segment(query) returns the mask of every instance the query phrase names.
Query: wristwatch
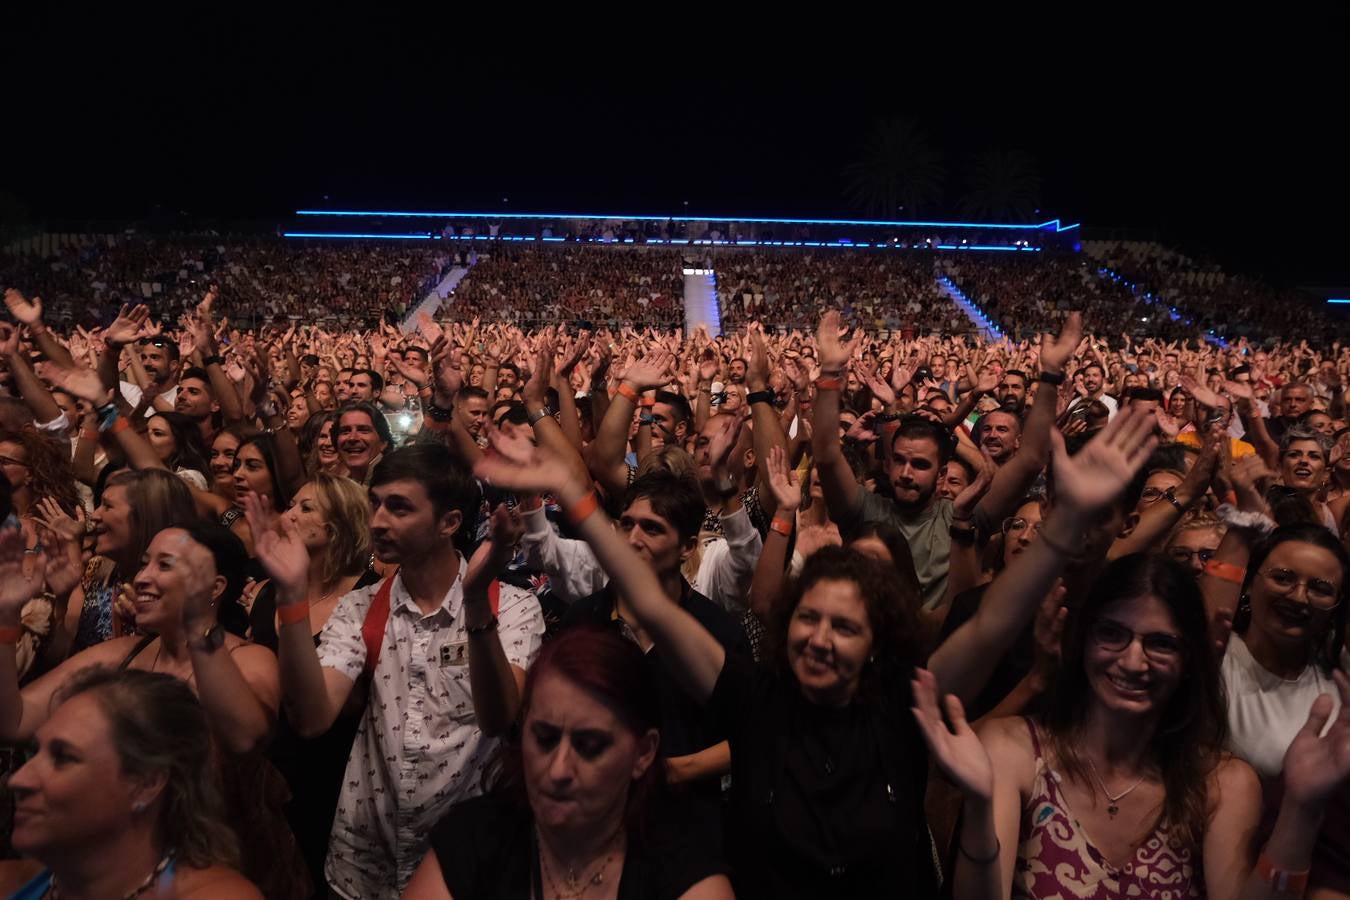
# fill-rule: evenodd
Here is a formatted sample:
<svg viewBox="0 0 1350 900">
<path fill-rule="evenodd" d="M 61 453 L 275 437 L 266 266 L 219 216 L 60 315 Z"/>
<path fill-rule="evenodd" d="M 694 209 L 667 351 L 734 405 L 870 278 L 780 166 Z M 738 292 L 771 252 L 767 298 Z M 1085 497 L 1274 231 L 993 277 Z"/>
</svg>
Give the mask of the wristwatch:
<svg viewBox="0 0 1350 900">
<path fill-rule="evenodd" d="M 225 637 L 225 630 L 221 624 L 215 623 L 204 630 L 199 637 L 191 642 L 190 648 L 210 654 L 215 652 L 223 646 Z"/>
</svg>

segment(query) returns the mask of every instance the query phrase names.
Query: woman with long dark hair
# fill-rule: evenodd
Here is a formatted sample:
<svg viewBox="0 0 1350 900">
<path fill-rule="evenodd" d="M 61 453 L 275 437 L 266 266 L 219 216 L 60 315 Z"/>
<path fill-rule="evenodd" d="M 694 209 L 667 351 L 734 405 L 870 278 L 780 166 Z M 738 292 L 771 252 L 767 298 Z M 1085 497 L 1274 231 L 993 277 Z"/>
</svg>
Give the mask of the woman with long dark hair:
<svg viewBox="0 0 1350 900">
<path fill-rule="evenodd" d="M 825 549 L 814 555 L 775 611 L 774 664 L 757 669 L 729 655 L 686 611 L 665 601 L 651 569 L 608 524 L 587 484 L 550 450 L 493 433 L 494 454 L 479 462 L 475 471 L 495 485 L 517 490 L 553 492 L 630 605 L 635 619 L 690 696 L 704 702 L 730 736 L 733 770 L 728 835 L 738 897 L 929 896 L 938 891 L 924 807 L 927 768 L 924 741 L 912 717 L 906 679 L 917 662 L 918 633 L 892 570 L 854 551 Z M 934 652 L 927 663 L 948 690 L 969 698 L 982 687 L 991 667 L 1029 620 L 1063 568 L 1064 556 L 1047 548 L 1079 545 L 1090 523 L 1126 487 L 1152 450 L 1151 419 L 1135 410 L 1116 416 L 1077 456 L 1069 457 L 1060 438 L 1054 445 L 1058 504 L 1036 541 L 991 586 L 978 612 Z"/>
<path fill-rule="evenodd" d="M 960 898 L 1008 898 L 1145 896 L 1247 898 L 1288 896 L 1280 886 L 1305 878 L 1311 846 L 1328 796 L 1350 773 L 1350 715 L 1337 716 L 1326 739 L 1317 737 L 1334 712 L 1331 697 L 1315 704 L 1285 762 L 1296 774 L 1276 828 L 1254 866 L 1250 854 L 1257 827 L 1261 794 L 1250 767 L 1228 754 L 1224 696 L 1201 596 L 1187 568 L 1164 556 L 1138 554 L 1112 562 L 1068 618 L 1062 648 L 1064 671 L 1052 686 L 1041 719 L 996 718 L 971 731 L 959 700 L 949 696 L 944 704 L 955 733 L 944 723 L 932 677 L 922 671 L 915 682 L 916 714 L 938 763 L 967 794 L 953 896 Z M 1350 695 L 1350 682 L 1338 675 L 1336 687 L 1342 699 Z"/>
</svg>

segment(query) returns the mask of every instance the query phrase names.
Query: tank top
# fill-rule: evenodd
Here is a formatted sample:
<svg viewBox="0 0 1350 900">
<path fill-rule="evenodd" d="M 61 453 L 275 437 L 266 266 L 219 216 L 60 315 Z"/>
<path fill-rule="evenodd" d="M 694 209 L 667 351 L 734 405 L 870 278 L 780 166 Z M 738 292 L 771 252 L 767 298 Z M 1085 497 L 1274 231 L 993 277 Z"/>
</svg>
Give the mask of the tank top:
<svg viewBox="0 0 1350 900">
<path fill-rule="evenodd" d="M 1036 725 L 1027 718 L 1036 762 L 1035 775 L 1031 795 L 1022 811 L 1018 853 L 1012 887 L 1013 900 L 1102 900 L 1125 897 L 1172 900 L 1205 896 L 1198 861 L 1189 850 L 1178 850 L 1169 843 L 1166 825 L 1161 825 L 1142 842 L 1124 867 L 1115 868 L 1093 844 L 1072 813 L 1059 786 L 1061 776 L 1050 767 L 1043 754 Z"/>
</svg>

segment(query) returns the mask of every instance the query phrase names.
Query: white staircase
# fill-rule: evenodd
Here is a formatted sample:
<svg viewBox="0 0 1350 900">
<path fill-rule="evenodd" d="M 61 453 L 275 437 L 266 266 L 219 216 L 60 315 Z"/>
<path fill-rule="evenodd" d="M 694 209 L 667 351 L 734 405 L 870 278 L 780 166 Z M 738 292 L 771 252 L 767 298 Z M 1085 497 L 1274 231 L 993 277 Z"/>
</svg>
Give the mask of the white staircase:
<svg viewBox="0 0 1350 900">
<path fill-rule="evenodd" d="M 684 278 L 683 293 L 686 335 L 692 335 L 699 325 L 705 325 L 710 336 L 715 337 L 721 335 L 720 316 L 720 305 L 716 288 L 716 277 L 713 269 L 684 268 Z"/>
<path fill-rule="evenodd" d="M 403 332 L 408 333 L 416 330 L 418 315 L 424 312 L 433 317 L 442 304 L 469 271 L 467 266 L 454 266 L 415 308 L 409 311 L 400 326 Z"/>
</svg>

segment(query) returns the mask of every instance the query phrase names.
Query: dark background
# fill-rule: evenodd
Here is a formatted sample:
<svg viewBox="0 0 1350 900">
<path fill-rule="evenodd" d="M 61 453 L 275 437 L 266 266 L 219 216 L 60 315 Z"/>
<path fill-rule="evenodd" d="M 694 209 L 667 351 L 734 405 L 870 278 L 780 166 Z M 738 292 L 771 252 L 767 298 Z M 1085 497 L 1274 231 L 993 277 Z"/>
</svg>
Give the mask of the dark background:
<svg viewBox="0 0 1350 900">
<path fill-rule="evenodd" d="M 1031 153 L 1043 178 L 1041 216 L 1162 240 L 1280 284 L 1350 285 L 1343 219 L 1350 196 L 1342 122 L 1348 109 L 1339 20 L 1291 22 L 1287 33 L 1263 20 L 1238 33 L 1205 22 L 1188 29 L 1170 15 L 1131 22 L 1083 20 L 1084 10 L 1029 23 L 1021 13 L 993 22 L 972 6 L 932 12 L 926 21 L 874 18 L 861 7 L 838 7 L 847 23 L 811 22 L 785 38 L 764 24 L 723 22 L 711 11 L 643 6 L 581 21 L 555 20 L 522 6 L 497 23 L 430 17 L 411 8 L 379 19 L 321 6 L 283 12 L 165 12 L 161 18 L 132 21 L 120 13 L 19 12 L 5 41 L 5 180 L 0 189 L 5 216 L 52 224 L 164 215 L 284 222 L 297 207 L 677 214 L 708 215 L 856 217 L 843 195 L 843 175 L 877 117 L 904 115 L 925 126 L 955 183 L 975 150 L 1016 149 Z M 959 218 L 954 188 L 924 217 Z"/>
</svg>

